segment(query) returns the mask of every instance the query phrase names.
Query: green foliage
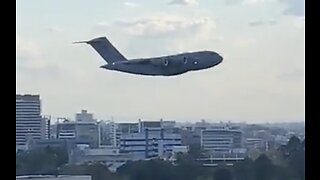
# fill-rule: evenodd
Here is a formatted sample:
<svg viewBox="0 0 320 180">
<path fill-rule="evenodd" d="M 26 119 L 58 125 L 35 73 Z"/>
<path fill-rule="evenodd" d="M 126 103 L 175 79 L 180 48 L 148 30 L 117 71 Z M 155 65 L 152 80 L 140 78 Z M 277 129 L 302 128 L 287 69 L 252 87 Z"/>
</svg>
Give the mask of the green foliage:
<svg viewBox="0 0 320 180">
<path fill-rule="evenodd" d="M 292 153 L 301 149 L 301 143 L 299 138 L 295 136 L 292 136 L 289 141 L 286 147 L 286 150 L 290 153 Z"/>
<path fill-rule="evenodd" d="M 274 167 L 274 171 L 273 173 L 276 180 L 294 180 L 293 176 L 294 178 L 294 176 L 292 172 L 289 168 L 282 166 L 276 166 Z"/>
<path fill-rule="evenodd" d="M 200 178 L 205 179 L 211 180 L 210 171 L 204 168 L 197 163 L 188 155 L 184 154 L 180 154 L 178 158 L 179 163 L 175 166 L 168 162 L 161 160 L 138 161 L 134 162 L 128 163 L 119 168 L 118 172 L 122 177 L 126 177 L 130 180 L 145 180 L 149 179 L 156 180 L 195 180 Z"/>
<path fill-rule="evenodd" d="M 213 180 L 213 177 L 209 176 L 199 176 L 199 178 L 198 176 L 196 180 Z"/>
<path fill-rule="evenodd" d="M 174 167 L 171 163 L 161 160 L 156 159 L 158 160 L 140 161 L 139 161 L 128 163 L 119 168 L 118 171 L 119 174 L 124 177 L 128 177 L 131 180 L 141 180 L 145 179 L 160 180 L 166 179 L 167 180 L 175 180 L 176 178 L 175 179 L 176 173 L 175 175 Z"/>
<path fill-rule="evenodd" d="M 301 148 L 304 149 L 305 149 L 305 139 L 304 139 L 301 144 Z"/>
<path fill-rule="evenodd" d="M 285 180 L 305 180 L 305 154 L 304 145 L 297 137 L 292 137 L 285 147 L 285 151 L 290 152 L 290 155 L 282 158 L 281 154 L 276 156 L 269 156 L 275 158 L 271 159 L 264 153 L 254 160 L 246 157 L 244 161 L 236 162 L 233 167 L 203 167 L 196 159 L 196 154 L 202 154 L 194 148 L 194 152 L 186 154 L 178 154 L 176 157 L 177 161 L 174 165 L 167 161 L 156 159 L 145 161 L 141 161 L 129 162 L 119 168 L 117 173 L 110 172 L 106 166 L 101 164 L 80 165 L 66 166 L 68 159 L 67 151 L 64 149 L 47 147 L 17 154 L 16 159 L 16 175 L 31 174 L 53 174 L 57 173 L 64 174 L 91 175 L 93 180 L 221 180 Z M 284 163 L 274 163 L 275 159 Z"/>
<path fill-rule="evenodd" d="M 175 168 L 176 176 L 178 179 L 187 180 L 194 180 L 194 179 L 202 177 L 202 178 L 206 177 L 207 179 L 211 175 L 209 170 L 201 166 L 202 165 L 198 162 L 196 160 L 192 155 L 188 154 L 178 154 L 176 163 L 177 165 Z"/>
<path fill-rule="evenodd" d="M 201 145 L 199 144 L 191 144 L 189 147 L 189 152 L 188 152 L 192 157 L 197 158 L 201 157 L 202 156 Z"/>
<path fill-rule="evenodd" d="M 305 179 L 305 151 L 301 149 L 301 150 L 291 153 L 290 157 L 289 158 L 289 169 L 290 167 L 295 176 L 301 178 L 301 179 Z"/>
<path fill-rule="evenodd" d="M 214 176 L 214 180 L 233 180 L 233 175 L 231 171 L 229 169 L 225 168 L 221 168 L 217 169 L 214 173 L 213 178 Z"/>
<path fill-rule="evenodd" d="M 203 168 L 200 166 L 194 163 L 182 163 L 184 164 L 180 164 L 177 166 L 175 168 L 177 179 L 182 180 L 193 180 L 197 178 L 199 176 L 204 175 L 206 174 Z"/>
<path fill-rule="evenodd" d="M 253 168 L 255 173 L 255 177 L 256 179 L 265 180 L 269 180 L 273 178 L 274 177 L 274 173 L 273 173 L 275 169 L 274 165 L 273 165 L 271 160 L 264 154 L 263 154 L 259 156 L 254 163 L 254 168 Z"/>
<path fill-rule="evenodd" d="M 187 164 L 190 165 L 195 165 L 196 163 L 196 159 L 192 156 L 189 154 L 178 153 L 176 156 L 176 164 L 181 165 Z"/>
<path fill-rule="evenodd" d="M 302 179 L 302 180 L 305 179 L 305 140 L 304 140 L 301 142 L 299 138 L 295 136 L 292 136 L 289 141 L 287 145 L 285 147 L 283 154 L 284 159 L 286 159 L 288 166 L 289 170 L 290 170 L 293 177 L 296 177 Z"/>
<path fill-rule="evenodd" d="M 254 165 L 252 160 L 249 158 L 245 158 L 245 160 L 241 162 L 236 163 L 234 167 L 234 174 L 236 178 L 237 176 L 237 180 L 254 180 L 254 174 L 252 173 L 252 169 Z"/>
<path fill-rule="evenodd" d="M 68 155 L 66 149 L 61 148 L 57 148 L 47 147 L 45 148 L 41 148 L 30 151 L 23 152 L 16 155 L 16 174 L 18 175 L 29 174 L 54 174 L 57 172 L 57 168 L 62 165 L 68 162 Z"/>
<path fill-rule="evenodd" d="M 99 164 L 92 164 L 90 165 L 80 165 L 66 166 L 61 169 L 60 174 L 73 175 L 90 175 L 92 176 L 92 180 L 120 180 L 120 178 L 115 174 L 111 173 L 105 165 Z"/>
</svg>

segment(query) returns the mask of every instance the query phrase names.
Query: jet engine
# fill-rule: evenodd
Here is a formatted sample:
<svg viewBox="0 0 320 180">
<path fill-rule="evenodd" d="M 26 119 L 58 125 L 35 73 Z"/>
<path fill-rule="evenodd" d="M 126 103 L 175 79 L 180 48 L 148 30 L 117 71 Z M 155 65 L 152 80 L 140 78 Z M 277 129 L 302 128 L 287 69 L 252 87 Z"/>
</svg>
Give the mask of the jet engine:
<svg viewBox="0 0 320 180">
<path fill-rule="evenodd" d="M 184 57 L 183 60 L 183 64 L 187 64 L 188 62 L 188 61 L 187 57 Z"/>
<path fill-rule="evenodd" d="M 169 64 L 169 60 L 167 58 L 163 58 L 165 59 L 162 59 L 162 62 L 164 66 L 168 66 Z"/>
</svg>

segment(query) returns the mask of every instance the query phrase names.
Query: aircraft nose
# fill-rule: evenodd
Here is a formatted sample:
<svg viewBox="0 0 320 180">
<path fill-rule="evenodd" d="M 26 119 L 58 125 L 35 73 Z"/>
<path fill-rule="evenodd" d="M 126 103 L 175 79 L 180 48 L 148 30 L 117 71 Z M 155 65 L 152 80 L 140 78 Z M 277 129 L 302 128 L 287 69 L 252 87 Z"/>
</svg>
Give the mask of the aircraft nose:
<svg viewBox="0 0 320 180">
<path fill-rule="evenodd" d="M 218 60 L 220 64 L 223 60 L 223 57 L 220 55 L 218 55 Z"/>
<path fill-rule="evenodd" d="M 217 54 L 217 64 L 221 63 L 223 61 L 223 57 L 221 55 Z"/>
</svg>

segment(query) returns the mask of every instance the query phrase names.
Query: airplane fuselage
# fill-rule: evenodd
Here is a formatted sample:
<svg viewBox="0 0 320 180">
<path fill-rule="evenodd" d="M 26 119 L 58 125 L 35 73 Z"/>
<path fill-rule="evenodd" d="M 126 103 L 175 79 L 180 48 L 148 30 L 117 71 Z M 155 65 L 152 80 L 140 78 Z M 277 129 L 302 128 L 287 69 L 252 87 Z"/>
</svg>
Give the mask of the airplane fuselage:
<svg viewBox="0 0 320 180">
<path fill-rule="evenodd" d="M 178 75 L 189 71 L 193 71 L 205 69 L 210 68 L 217 65 L 222 62 L 223 58 L 217 53 L 212 51 L 203 51 L 184 53 L 174 55 L 158 57 L 151 58 L 135 59 L 129 60 L 124 57 L 110 42 L 106 37 L 99 37 L 89 41 L 85 41 L 75 42 L 76 43 L 86 43 L 92 46 L 107 63 L 100 67 L 110 70 L 142 75 L 161 76 L 169 76 Z"/>
<path fill-rule="evenodd" d="M 223 58 L 218 54 L 214 52 L 210 51 L 200 51 L 198 52 L 186 53 L 168 56 L 140 59 L 134 59 L 126 61 L 119 61 L 101 66 L 101 68 L 135 74 L 157 76 L 170 76 L 177 75 L 185 73 L 189 71 L 193 71 L 205 69 L 210 68 L 221 63 Z"/>
</svg>

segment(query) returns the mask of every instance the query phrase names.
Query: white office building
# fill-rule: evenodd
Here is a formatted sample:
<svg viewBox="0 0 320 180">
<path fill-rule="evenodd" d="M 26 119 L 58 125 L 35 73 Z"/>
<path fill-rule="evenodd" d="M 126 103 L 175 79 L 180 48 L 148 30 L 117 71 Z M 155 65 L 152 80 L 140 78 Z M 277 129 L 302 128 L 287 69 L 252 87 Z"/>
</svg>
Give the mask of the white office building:
<svg viewBox="0 0 320 180">
<path fill-rule="evenodd" d="M 103 135 L 104 136 L 110 140 L 110 145 L 114 147 L 119 147 L 132 135 L 135 138 L 141 138 L 145 139 L 145 134 L 147 128 L 148 130 L 148 134 L 153 134 L 154 138 L 156 139 L 160 139 L 161 133 L 166 135 L 170 134 L 174 134 L 173 131 L 175 125 L 175 121 L 162 121 L 164 120 L 156 121 L 144 121 L 140 119 L 137 123 L 114 123 L 113 121 L 105 123 L 104 122 L 102 127 Z M 179 136 L 179 141 L 181 141 L 181 135 L 177 135 Z M 121 147 L 122 149 L 125 147 Z"/>
<path fill-rule="evenodd" d="M 18 146 L 22 146 L 26 145 L 27 141 L 32 140 L 45 139 L 46 131 L 46 124 L 44 118 L 41 117 L 41 109 L 40 96 L 38 95 L 16 95 L 16 145 Z"/>
<path fill-rule="evenodd" d="M 149 133 L 149 129 L 145 129 L 143 133 L 122 134 L 120 137 L 120 150 L 127 153 L 140 154 L 144 154 L 145 158 L 148 158 L 158 156 L 163 156 L 167 154 L 171 154 L 173 147 L 177 146 L 181 146 L 181 134 L 165 133 L 163 129 L 157 132 L 151 131 Z"/>
<path fill-rule="evenodd" d="M 201 145 L 203 149 L 203 150 L 211 152 L 231 153 L 233 149 L 242 148 L 242 132 L 238 130 L 229 129 L 228 127 L 224 128 L 210 129 L 202 130 L 201 135 Z"/>
</svg>

